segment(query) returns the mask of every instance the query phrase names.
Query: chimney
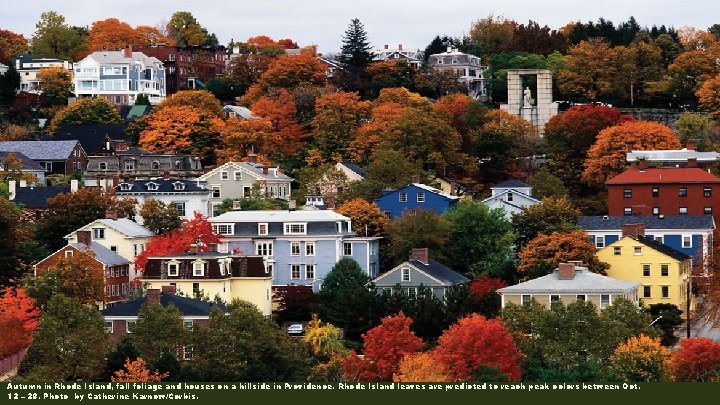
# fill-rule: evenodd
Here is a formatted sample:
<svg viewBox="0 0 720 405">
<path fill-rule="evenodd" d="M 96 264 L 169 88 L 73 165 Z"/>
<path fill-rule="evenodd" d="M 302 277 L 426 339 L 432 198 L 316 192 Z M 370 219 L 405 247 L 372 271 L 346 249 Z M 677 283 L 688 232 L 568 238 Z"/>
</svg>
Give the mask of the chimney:
<svg viewBox="0 0 720 405">
<path fill-rule="evenodd" d="M 269 166 L 266 164 L 264 164 L 263 167 L 263 174 L 267 176 L 269 172 Z"/>
<path fill-rule="evenodd" d="M 194 243 L 189 246 L 188 251 L 189 254 L 198 254 L 200 250 L 200 246 L 196 243 Z"/>
<path fill-rule="evenodd" d="M 452 52 L 452 48 L 453 47 L 449 46 L 447 48 L 447 53 L 448 53 Z"/>
<path fill-rule="evenodd" d="M 149 305 L 160 305 L 161 290 L 159 289 L 147 289 L 146 292 L 146 304 Z"/>
<path fill-rule="evenodd" d="M 16 181 L 14 180 L 10 180 L 8 183 L 9 200 L 11 201 L 14 200 L 16 192 Z"/>
<path fill-rule="evenodd" d="M 109 209 L 107 209 L 105 215 L 106 219 L 117 220 L 117 213 L 115 210 Z"/>
<path fill-rule="evenodd" d="M 687 165 L 688 167 L 693 168 L 697 167 L 697 158 L 693 157 L 694 158 L 688 158 Z"/>
<path fill-rule="evenodd" d="M 257 155 L 253 153 L 252 153 L 248 155 L 248 159 L 250 163 L 257 163 Z"/>
<path fill-rule="evenodd" d="M 385 44 L 384 47 L 385 50 L 388 50 L 389 49 L 389 45 L 387 44 Z"/>
<path fill-rule="evenodd" d="M 410 260 L 415 260 L 427 265 L 429 262 L 429 252 L 428 248 L 413 248 L 410 253 Z"/>
<path fill-rule="evenodd" d="M 329 196 L 325 198 L 325 202 L 326 208 L 331 210 L 334 209 L 335 209 L 335 197 L 333 196 Z"/>
<path fill-rule="evenodd" d="M 450 192 L 449 194 L 454 196 L 457 195 L 457 189 L 456 191 L 457 185 L 457 184 L 455 180 L 451 180 L 450 185 Z"/>
<path fill-rule="evenodd" d="M 127 46 L 123 51 L 125 57 L 128 58 L 132 58 L 132 50 L 131 46 Z"/>
<path fill-rule="evenodd" d="M 569 280 L 574 278 L 575 272 L 575 264 L 571 263 L 558 263 L 558 279 Z"/>
<path fill-rule="evenodd" d="M 164 170 L 163 177 L 165 180 L 169 180 L 170 178 L 170 172 L 166 170 L 165 172 Z"/>
<path fill-rule="evenodd" d="M 295 200 L 292 199 L 288 201 L 288 207 L 289 211 L 293 211 L 296 210 L 297 206 L 297 204 Z"/>
<path fill-rule="evenodd" d="M 399 44 L 398 46 L 398 50 L 402 51 L 403 49 L 403 48 L 402 44 Z"/>
<path fill-rule="evenodd" d="M 646 167 L 645 157 L 638 159 L 638 167 L 640 172 L 645 171 Z"/>
<path fill-rule="evenodd" d="M 120 180 L 119 176 L 113 176 L 112 181 L 112 185 L 113 187 L 117 187 L 119 185 L 120 181 Z"/>
<path fill-rule="evenodd" d="M 241 210 L 241 201 L 235 200 L 232 203 L 232 210 L 234 211 Z"/>
<path fill-rule="evenodd" d="M 686 149 L 689 151 L 695 151 L 695 145 L 694 141 L 687 141 L 686 144 Z"/>
<path fill-rule="evenodd" d="M 78 191 L 79 185 L 79 183 L 77 179 L 72 179 L 70 184 L 71 188 L 71 193 Z"/>
<path fill-rule="evenodd" d="M 418 175 L 412 175 L 411 178 L 411 182 L 412 184 L 416 184 L 420 183 L 420 176 Z"/>
<path fill-rule="evenodd" d="M 91 246 L 92 242 L 91 231 L 84 231 L 80 230 L 76 232 L 76 236 L 78 243 L 80 243 L 84 244 L 89 247 Z"/>
<path fill-rule="evenodd" d="M 631 237 L 644 236 L 644 224 L 640 223 L 633 224 L 622 224 L 622 237 L 629 236 Z"/>
<path fill-rule="evenodd" d="M 161 287 L 161 292 L 164 296 L 166 294 L 169 295 L 175 295 L 176 291 L 176 286 L 174 285 L 165 285 Z"/>
</svg>

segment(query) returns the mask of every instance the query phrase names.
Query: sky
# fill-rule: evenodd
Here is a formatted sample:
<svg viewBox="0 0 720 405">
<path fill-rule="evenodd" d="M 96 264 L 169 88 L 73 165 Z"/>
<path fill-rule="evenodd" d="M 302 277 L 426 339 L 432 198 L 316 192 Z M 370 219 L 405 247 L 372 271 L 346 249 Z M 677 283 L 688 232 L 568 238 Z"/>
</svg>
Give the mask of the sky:
<svg viewBox="0 0 720 405">
<path fill-rule="evenodd" d="M 640 26 L 664 25 L 677 28 L 688 25 L 702 30 L 720 22 L 716 0 L 605 0 L 599 1 L 577 0 L 530 1 L 524 0 L 357 0 L 236 0 L 232 1 L 206 0 L 161 0 L 157 1 L 137 0 L 108 1 L 88 0 L 23 0 L 4 7 L 0 15 L 0 29 L 7 29 L 31 37 L 42 12 L 53 10 L 64 16 L 69 25 L 90 26 L 92 22 L 114 17 L 131 25 L 156 25 L 166 22 L 175 11 L 190 11 L 207 30 L 216 34 L 221 44 L 227 45 L 231 40 L 242 41 L 257 35 L 268 35 L 274 39 L 291 38 L 301 46 L 317 45 L 319 52 L 326 54 L 337 53 L 342 45 L 342 37 L 351 19 L 357 18 L 363 23 L 372 47 L 378 50 L 387 44 L 394 49 L 401 43 L 405 49 L 424 49 L 436 35 L 458 37 L 468 32 L 473 21 L 493 15 L 525 23 L 532 20 L 556 30 L 571 21 L 596 21 L 601 17 L 618 24 L 633 15 Z"/>
</svg>

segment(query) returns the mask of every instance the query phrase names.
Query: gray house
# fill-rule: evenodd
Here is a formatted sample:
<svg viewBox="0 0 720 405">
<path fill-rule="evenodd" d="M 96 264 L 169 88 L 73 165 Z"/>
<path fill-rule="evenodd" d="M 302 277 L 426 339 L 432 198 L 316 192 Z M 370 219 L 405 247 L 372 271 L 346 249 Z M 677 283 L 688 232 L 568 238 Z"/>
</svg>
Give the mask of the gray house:
<svg viewBox="0 0 720 405">
<path fill-rule="evenodd" d="M 24 174 L 34 175 L 37 179 L 37 183 L 42 184 L 46 184 L 45 173 L 45 167 L 34 161 L 22 153 L 20 152 L 4 152 L 0 151 L 0 171 L 5 171 L 12 170 L 12 168 L 6 167 L 11 154 L 20 163 L 20 171 Z"/>
<path fill-rule="evenodd" d="M 85 176 L 86 186 L 102 186 L 114 178 L 133 179 L 148 179 L 164 177 L 176 179 L 194 178 L 203 174 L 202 164 L 199 158 L 188 154 L 176 153 L 149 152 L 135 148 L 129 148 L 124 151 L 117 151 L 110 155 L 103 155 L 89 156 Z"/>
<path fill-rule="evenodd" d="M 0 151 L 5 152 L 14 152 L 23 154 L 45 168 L 46 174 L 58 174 L 69 175 L 76 172 L 80 172 L 84 171 L 87 165 L 87 156 L 80 143 L 76 140 L 50 140 L 46 141 L 8 141 L 0 142 Z"/>
<path fill-rule="evenodd" d="M 438 262 L 429 258 L 429 253 L 427 248 L 416 248 L 411 251 L 409 260 L 397 266 L 373 280 L 376 286 L 379 291 L 385 290 L 392 291 L 395 286 L 399 286 L 404 293 L 411 297 L 416 296 L 419 286 L 425 286 L 431 289 L 436 298 L 444 302 L 446 292 L 448 288 L 454 285 L 468 283 L 469 279 Z"/>
</svg>

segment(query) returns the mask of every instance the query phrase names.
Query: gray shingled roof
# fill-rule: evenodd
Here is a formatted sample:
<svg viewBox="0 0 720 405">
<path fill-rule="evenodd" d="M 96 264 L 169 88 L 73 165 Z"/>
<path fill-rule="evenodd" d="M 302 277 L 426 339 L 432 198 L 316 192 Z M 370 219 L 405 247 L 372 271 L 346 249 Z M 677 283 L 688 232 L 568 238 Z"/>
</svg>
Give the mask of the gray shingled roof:
<svg viewBox="0 0 720 405">
<path fill-rule="evenodd" d="M 136 180 L 125 183 L 122 183 L 114 188 L 116 193 L 120 195 L 129 195 L 141 193 L 146 194 L 173 193 L 206 193 L 208 194 L 212 191 L 206 187 L 207 183 L 203 181 L 170 179 L 156 179 L 152 180 Z M 148 190 L 148 183 L 154 183 L 158 185 L 157 190 Z M 180 183 L 184 184 L 184 188 L 176 191 L 174 183 Z M 130 184 L 130 189 L 126 190 L 122 189 L 122 184 Z"/>
<path fill-rule="evenodd" d="M 635 161 L 641 159 L 648 161 L 677 162 L 687 162 L 688 159 L 694 158 L 699 162 L 710 162 L 718 160 L 720 156 L 719 152 L 700 152 L 693 150 L 681 149 L 683 150 L 663 150 L 633 151 L 626 154 L 626 161 Z"/>
<path fill-rule="evenodd" d="M 679 261 L 683 261 L 691 259 L 691 257 L 669 246 L 657 241 L 653 238 L 640 235 L 631 238 L 661 253 L 674 259 Z"/>
<path fill-rule="evenodd" d="M 275 166 L 271 166 L 268 168 L 277 169 L 277 176 L 275 176 L 270 173 L 266 176 L 263 172 L 264 165 L 260 163 L 242 162 L 237 162 L 238 165 L 256 174 L 265 179 L 270 180 L 276 179 L 277 180 L 288 180 L 292 181 L 293 179 L 283 173 Z"/>
<path fill-rule="evenodd" d="M 471 281 L 461 274 L 430 258 L 428 265 L 418 260 L 409 260 L 408 263 L 417 268 L 448 285 L 452 285 L 465 283 Z"/>
<path fill-rule="evenodd" d="M 21 152 L 10 152 L 0 151 L 0 160 L 3 160 L 7 159 L 8 155 L 13 154 L 20 162 L 22 166 L 22 171 L 40 171 L 45 172 L 45 168 L 38 163 L 27 156 Z"/>
<path fill-rule="evenodd" d="M 506 188 L 510 189 L 525 188 L 532 188 L 532 186 L 530 185 L 517 180 L 511 179 L 502 182 L 498 184 L 492 186 L 491 188 Z"/>
<path fill-rule="evenodd" d="M 646 230 L 651 229 L 714 229 L 715 225 L 714 220 L 712 215 L 665 215 L 664 217 L 656 216 L 580 216 L 577 222 L 578 226 L 586 230 L 621 230 L 623 225 L 642 223 Z"/>
<path fill-rule="evenodd" d="M 47 208 L 47 200 L 60 194 L 70 192 L 70 186 L 49 186 L 47 187 L 17 187 L 16 190 L 15 197 L 13 200 L 14 204 L 22 205 L 27 208 L 31 208 L 42 209 Z"/>
<path fill-rule="evenodd" d="M 77 140 L 59 140 L 57 141 L 10 141 L 0 142 L 0 151 L 11 152 L 19 152 L 34 160 L 66 160 L 71 154 L 78 142 Z"/>
<path fill-rule="evenodd" d="M 172 305 L 176 307 L 180 312 L 182 316 L 208 316 L 213 308 L 217 307 L 224 311 L 226 310 L 223 306 L 213 303 L 172 294 L 162 293 L 160 296 L 160 304 L 165 307 Z M 141 307 L 146 304 L 147 298 L 143 297 L 128 302 L 116 304 L 109 308 L 104 309 L 101 313 L 105 317 L 136 317 Z"/>
<path fill-rule="evenodd" d="M 628 291 L 641 285 L 637 282 L 625 281 L 590 272 L 586 267 L 576 267 L 575 272 L 575 276 L 571 279 L 560 279 L 557 274 L 557 270 L 548 275 L 540 277 L 515 285 L 496 290 L 501 294 L 564 294 L 597 293 L 618 293 Z"/>
<path fill-rule="evenodd" d="M 96 242 L 91 242 L 91 249 L 94 253 L 96 259 L 102 263 L 107 266 L 115 266 L 120 265 L 131 264 L 131 262 L 124 258 L 120 256 L 115 252 Z M 86 250 L 88 246 L 83 243 L 70 243 L 68 244 L 80 250 Z"/>
<path fill-rule="evenodd" d="M 154 233 L 143 226 L 127 218 L 118 218 L 117 220 L 109 219 L 102 219 L 98 221 L 103 224 L 129 237 L 150 237 L 155 235 Z"/>
</svg>

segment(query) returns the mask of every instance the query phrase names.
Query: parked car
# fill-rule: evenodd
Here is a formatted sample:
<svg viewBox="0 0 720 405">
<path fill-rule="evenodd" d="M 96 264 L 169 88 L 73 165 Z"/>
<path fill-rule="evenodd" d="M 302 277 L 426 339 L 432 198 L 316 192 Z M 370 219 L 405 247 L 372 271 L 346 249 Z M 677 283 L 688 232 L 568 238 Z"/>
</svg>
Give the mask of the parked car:
<svg viewBox="0 0 720 405">
<path fill-rule="evenodd" d="M 304 334 L 304 325 L 302 324 L 291 324 L 287 329 L 287 333 L 292 336 L 299 336 Z"/>
</svg>

